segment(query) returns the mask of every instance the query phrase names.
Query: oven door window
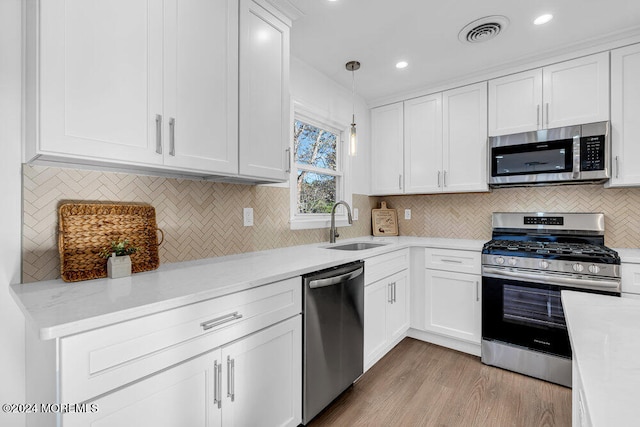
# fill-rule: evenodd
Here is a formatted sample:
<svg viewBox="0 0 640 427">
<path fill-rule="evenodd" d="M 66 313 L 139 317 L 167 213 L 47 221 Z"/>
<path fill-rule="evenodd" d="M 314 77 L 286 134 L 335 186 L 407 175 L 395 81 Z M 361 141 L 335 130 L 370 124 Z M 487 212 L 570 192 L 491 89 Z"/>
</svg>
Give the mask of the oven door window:
<svg viewBox="0 0 640 427">
<path fill-rule="evenodd" d="M 496 177 L 503 176 L 541 174 L 573 172 L 573 140 L 571 139 L 507 146 L 496 147 L 492 148 L 492 176 Z"/>
<path fill-rule="evenodd" d="M 561 288 L 557 286 L 540 284 L 514 280 L 483 277 L 482 298 L 482 335 L 483 339 L 495 340 L 564 357 L 571 357 L 571 349 L 560 297 Z"/>
<path fill-rule="evenodd" d="M 561 300 L 561 295 L 559 290 L 533 288 L 510 285 L 504 285 L 503 290 L 503 317 L 504 321 L 530 327 L 535 327 L 552 328 L 566 330 L 566 325 Z"/>
</svg>

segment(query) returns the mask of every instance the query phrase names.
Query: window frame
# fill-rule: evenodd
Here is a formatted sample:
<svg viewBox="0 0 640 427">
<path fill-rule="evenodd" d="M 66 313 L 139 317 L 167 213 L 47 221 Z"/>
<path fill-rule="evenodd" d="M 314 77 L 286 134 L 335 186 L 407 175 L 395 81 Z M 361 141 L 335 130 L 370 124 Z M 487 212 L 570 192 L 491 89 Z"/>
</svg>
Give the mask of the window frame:
<svg viewBox="0 0 640 427">
<path fill-rule="evenodd" d="M 301 103 L 294 100 L 292 110 L 290 132 L 291 166 L 289 181 L 290 185 L 290 229 L 295 230 L 305 229 L 330 228 L 330 213 L 312 213 L 298 214 L 297 209 L 297 175 L 299 169 L 337 177 L 336 194 L 337 201 L 342 199 L 352 206 L 352 198 L 349 175 L 351 160 L 345 140 L 350 123 L 336 120 L 328 113 Z M 296 120 L 330 131 L 338 133 L 336 152 L 336 171 L 327 170 L 303 164 L 296 163 L 293 136 L 294 124 Z M 349 226 L 346 211 L 343 206 L 339 206 L 335 214 L 336 225 L 341 227 Z"/>
</svg>

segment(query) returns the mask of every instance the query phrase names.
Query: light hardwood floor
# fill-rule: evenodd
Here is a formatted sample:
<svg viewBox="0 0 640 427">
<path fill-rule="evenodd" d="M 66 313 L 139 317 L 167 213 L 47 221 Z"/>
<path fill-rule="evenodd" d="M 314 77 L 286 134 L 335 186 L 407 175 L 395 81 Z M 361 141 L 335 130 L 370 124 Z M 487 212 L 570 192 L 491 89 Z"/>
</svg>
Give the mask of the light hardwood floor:
<svg viewBox="0 0 640 427">
<path fill-rule="evenodd" d="M 477 357 L 413 339 L 407 337 L 317 417 L 309 425 L 313 427 L 328 426 L 509 426 L 517 427 L 540 426 L 571 426 L 571 389 L 482 364 Z"/>
</svg>

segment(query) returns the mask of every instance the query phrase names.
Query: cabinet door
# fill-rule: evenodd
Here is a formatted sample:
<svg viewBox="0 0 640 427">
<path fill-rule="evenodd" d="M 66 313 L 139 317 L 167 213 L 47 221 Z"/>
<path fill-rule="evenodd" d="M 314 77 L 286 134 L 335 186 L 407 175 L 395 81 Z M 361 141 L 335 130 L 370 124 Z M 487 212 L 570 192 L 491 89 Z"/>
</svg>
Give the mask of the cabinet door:
<svg viewBox="0 0 640 427">
<path fill-rule="evenodd" d="M 364 306 L 364 366 L 366 370 L 377 358 L 384 349 L 387 343 L 386 320 L 386 308 L 391 300 L 391 288 L 388 281 L 383 279 L 365 287 Z"/>
<path fill-rule="evenodd" d="M 164 99 L 165 103 L 164 126 L 164 163 L 169 166 L 213 173 L 238 173 L 238 6 L 234 0 L 213 1 L 205 0 L 166 0 L 165 5 L 165 62 Z"/>
<path fill-rule="evenodd" d="M 405 193 L 432 193 L 441 191 L 442 157 L 442 94 L 438 93 L 404 102 L 404 151 Z"/>
<path fill-rule="evenodd" d="M 425 299 L 426 317 L 425 321 L 426 329 L 443 335 L 464 340 L 475 343 L 480 345 L 481 323 L 481 307 L 480 296 L 481 276 L 426 269 L 425 280 Z"/>
<path fill-rule="evenodd" d="M 640 43 L 629 47 L 613 50 L 611 54 L 611 131 L 612 153 L 612 176 L 609 182 L 610 186 L 640 185 L 640 167 L 638 167 L 638 159 L 640 159 L 640 145 L 637 140 L 640 133 L 640 71 Z"/>
<path fill-rule="evenodd" d="M 403 192 L 403 103 L 402 102 L 371 109 L 372 133 L 372 194 L 399 194 Z"/>
<path fill-rule="evenodd" d="M 39 154 L 52 154 L 65 157 L 102 161 L 106 159 L 131 164 L 162 164 L 162 154 L 156 153 L 156 144 L 160 135 L 156 128 L 156 115 L 162 115 L 162 46 L 163 42 L 162 1 L 118 0 L 101 2 L 77 0 L 49 0 L 40 2 L 39 53 Z"/>
<path fill-rule="evenodd" d="M 443 192 L 488 191 L 487 176 L 487 91 L 486 82 L 454 89 L 443 93 Z"/>
<path fill-rule="evenodd" d="M 489 136 L 503 135 L 537 130 L 541 127 L 542 113 L 542 69 L 538 69 L 490 80 L 488 84 L 488 132 Z"/>
<path fill-rule="evenodd" d="M 408 270 L 404 270 L 384 280 L 391 283 L 391 301 L 387 306 L 387 339 L 389 343 L 404 335 L 409 327 L 410 310 L 409 307 L 409 299 Z"/>
<path fill-rule="evenodd" d="M 302 419 L 302 331 L 301 316 L 299 315 L 288 320 L 270 327 L 223 348 L 222 357 L 226 367 L 225 398 L 222 404 L 222 423 L 226 426 L 298 426 Z"/>
<path fill-rule="evenodd" d="M 86 412 L 71 412 L 62 415 L 62 422 L 65 427 L 83 426 L 106 427 L 139 426 L 170 427 L 176 426 L 213 427 L 221 425 L 221 411 L 213 401 L 221 396 L 215 395 L 217 377 L 218 373 L 216 367 L 221 361 L 221 351 L 216 350 L 161 372 L 134 384 L 87 403 Z M 98 409 L 92 412 L 91 407 Z"/>
<path fill-rule="evenodd" d="M 543 101 L 545 106 L 544 117 L 544 128 L 551 128 L 609 120 L 609 52 L 599 54 L 564 62 L 543 68 Z"/>
<path fill-rule="evenodd" d="M 240 0 L 240 119 L 239 143 L 240 147 L 239 172 L 244 175 L 277 181 L 284 181 L 288 180 L 290 134 L 289 61 L 289 27 L 266 9 L 251 0 Z"/>
</svg>

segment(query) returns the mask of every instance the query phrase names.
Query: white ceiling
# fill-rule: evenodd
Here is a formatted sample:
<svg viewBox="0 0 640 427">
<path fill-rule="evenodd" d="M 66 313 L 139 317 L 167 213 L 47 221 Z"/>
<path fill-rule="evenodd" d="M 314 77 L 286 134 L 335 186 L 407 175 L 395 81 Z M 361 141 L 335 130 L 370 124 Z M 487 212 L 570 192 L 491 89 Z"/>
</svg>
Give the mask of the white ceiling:
<svg viewBox="0 0 640 427">
<path fill-rule="evenodd" d="M 355 74 L 356 92 L 370 103 L 399 94 L 435 87 L 462 80 L 470 76 L 532 61 L 547 56 L 562 54 L 613 40 L 640 35 L 640 0 L 356 0 L 281 0 L 298 9 L 302 16 L 294 20 L 291 35 L 292 54 L 346 87 L 351 88 L 351 73 L 345 70 L 345 63 L 350 60 L 359 60 L 363 66 Z M 477 44 L 466 44 L 459 41 L 458 32 L 471 21 L 490 15 L 505 15 L 510 21 L 509 26 L 497 38 Z M 532 20 L 542 13 L 552 13 L 555 17 L 550 23 L 540 26 L 533 25 Z M 403 70 L 395 69 L 395 63 L 401 60 L 409 61 L 409 66 Z"/>
</svg>

